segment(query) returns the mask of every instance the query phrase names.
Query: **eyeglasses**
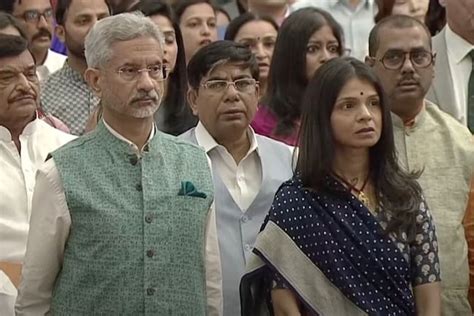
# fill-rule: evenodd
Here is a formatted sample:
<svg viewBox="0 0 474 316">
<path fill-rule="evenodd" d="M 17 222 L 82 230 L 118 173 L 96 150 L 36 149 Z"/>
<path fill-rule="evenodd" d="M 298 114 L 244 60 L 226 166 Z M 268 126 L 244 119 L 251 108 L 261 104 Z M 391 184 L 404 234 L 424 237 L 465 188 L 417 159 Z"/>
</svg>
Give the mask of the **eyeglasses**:
<svg viewBox="0 0 474 316">
<path fill-rule="evenodd" d="M 157 81 L 164 81 L 167 77 L 166 68 L 161 65 L 152 65 L 142 69 L 135 67 L 127 66 L 119 68 L 117 72 L 121 78 L 127 81 L 132 81 L 136 80 L 142 72 L 147 72 L 150 78 Z"/>
<path fill-rule="evenodd" d="M 28 10 L 23 13 L 23 14 L 16 16 L 18 18 L 22 18 L 25 22 L 30 23 L 38 23 L 41 17 L 44 17 L 46 21 L 51 21 L 53 17 L 53 11 L 51 8 L 47 9 L 43 12 L 42 13 L 36 10 Z"/>
<path fill-rule="evenodd" d="M 233 85 L 236 90 L 240 92 L 246 93 L 250 93 L 255 91 L 257 82 L 254 78 L 242 78 L 234 81 L 218 80 L 210 80 L 200 85 L 203 87 L 214 92 L 223 92 L 227 90 L 230 85 Z"/>
<path fill-rule="evenodd" d="M 409 55 L 409 58 L 414 67 L 421 68 L 425 68 L 431 65 L 435 57 L 432 53 L 424 50 L 419 50 L 407 52 L 403 51 L 388 51 L 382 58 L 378 60 L 382 63 L 385 68 L 389 70 L 399 70 L 404 64 L 406 60 L 406 56 Z"/>
</svg>

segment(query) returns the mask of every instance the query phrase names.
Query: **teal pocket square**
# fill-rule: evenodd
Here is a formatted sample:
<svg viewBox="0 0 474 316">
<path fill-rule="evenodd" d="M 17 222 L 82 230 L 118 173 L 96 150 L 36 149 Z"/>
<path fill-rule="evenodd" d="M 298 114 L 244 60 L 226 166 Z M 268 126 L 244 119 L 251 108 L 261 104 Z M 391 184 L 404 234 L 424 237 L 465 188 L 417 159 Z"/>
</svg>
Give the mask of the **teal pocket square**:
<svg viewBox="0 0 474 316">
<path fill-rule="evenodd" d="M 207 196 L 205 193 L 197 191 L 193 183 L 189 181 L 182 181 L 180 190 L 178 193 L 179 196 L 189 196 L 202 198 L 206 198 Z"/>
</svg>

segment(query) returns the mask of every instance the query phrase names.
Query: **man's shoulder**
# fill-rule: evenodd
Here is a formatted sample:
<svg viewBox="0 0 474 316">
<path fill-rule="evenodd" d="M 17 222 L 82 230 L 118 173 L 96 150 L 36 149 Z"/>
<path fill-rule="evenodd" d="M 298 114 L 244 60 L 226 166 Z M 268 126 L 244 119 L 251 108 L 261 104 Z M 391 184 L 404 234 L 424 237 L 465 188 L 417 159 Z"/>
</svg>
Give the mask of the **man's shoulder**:
<svg viewBox="0 0 474 316">
<path fill-rule="evenodd" d="M 436 124 L 450 130 L 450 131 L 455 133 L 459 136 L 468 139 L 472 139 L 472 135 L 466 126 L 461 123 L 449 114 L 440 109 L 439 106 L 429 101 L 426 101 L 426 111 Z"/>
<path fill-rule="evenodd" d="M 67 143 L 77 138 L 78 137 L 64 132 L 52 126 L 40 119 L 39 118 L 37 123 L 39 128 L 38 130 L 42 137 L 44 135 L 49 138 L 53 138 L 60 142 Z"/>
<path fill-rule="evenodd" d="M 190 142 L 189 137 L 186 136 L 191 134 L 191 130 L 188 131 L 178 136 L 175 136 L 161 132 L 159 132 L 161 138 L 164 146 L 171 146 L 168 148 L 173 148 L 180 152 L 184 151 L 194 153 L 203 153 L 205 154 L 202 148 L 195 144 Z"/>
</svg>

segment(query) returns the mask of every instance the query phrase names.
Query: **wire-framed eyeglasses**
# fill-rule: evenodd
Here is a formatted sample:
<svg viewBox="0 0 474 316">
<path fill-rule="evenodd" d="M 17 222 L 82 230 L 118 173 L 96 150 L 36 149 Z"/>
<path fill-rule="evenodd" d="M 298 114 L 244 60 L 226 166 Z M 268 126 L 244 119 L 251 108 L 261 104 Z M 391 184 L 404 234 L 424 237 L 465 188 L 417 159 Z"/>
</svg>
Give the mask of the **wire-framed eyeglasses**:
<svg viewBox="0 0 474 316">
<path fill-rule="evenodd" d="M 209 80 L 201 84 L 201 86 L 208 90 L 215 92 L 225 92 L 231 84 L 236 90 L 240 92 L 249 93 L 254 92 L 258 83 L 255 79 L 251 78 L 242 78 L 233 81 L 221 80 Z"/>
<path fill-rule="evenodd" d="M 141 69 L 137 67 L 129 66 L 125 66 L 118 69 L 117 72 L 121 78 L 127 81 L 133 81 L 138 79 L 139 75 L 144 72 L 147 72 L 150 78 L 157 81 L 164 81 L 167 77 L 166 67 L 165 67 L 160 64 L 156 65 L 151 65 Z"/>
</svg>

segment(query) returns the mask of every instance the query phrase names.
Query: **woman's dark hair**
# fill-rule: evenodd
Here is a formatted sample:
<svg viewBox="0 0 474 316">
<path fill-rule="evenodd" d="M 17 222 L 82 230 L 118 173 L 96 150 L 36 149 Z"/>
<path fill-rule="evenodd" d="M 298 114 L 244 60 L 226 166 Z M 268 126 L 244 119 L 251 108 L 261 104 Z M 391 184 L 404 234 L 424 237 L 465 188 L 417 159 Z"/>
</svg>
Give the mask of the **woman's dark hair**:
<svg viewBox="0 0 474 316">
<path fill-rule="evenodd" d="M 177 136 L 188 130 L 197 124 L 197 118 L 193 115 L 189 106 L 186 100 L 187 80 L 185 54 L 183 41 L 180 29 L 175 21 L 174 14 L 170 7 L 166 3 L 161 0 L 142 0 L 139 9 L 146 16 L 160 15 L 169 19 L 173 26 L 175 33 L 178 50 L 174 71 L 169 74 L 166 97 L 162 102 L 160 110 L 154 114 L 163 116 L 159 121 L 156 116 L 158 128 L 163 132 Z"/>
<path fill-rule="evenodd" d="M 204 3 L 209 4 L 214 10 L 215 12 L 215 8 L 213 4 L 210 0 L 177 0 L 173 6 L 174 11 L 176 16 L 176 22 L 179 24 L 182 15 L 187 8 L 193 5 Z"/>
<path fill-rule="evenodd" d="M 243 63 L 243 68 L 249 68 L 253 78 L 258 81 L 259 77 L 259 72 L 258 63 L 254 55 L 249 48 L 244 45 L 230 41 L 222 40 L 211 43 L 199 50 L 191 59 L 188 65 L 188 72 L 189 84 L 192 89 L 198 90 L 201 83 L 202 78 L 206 76 L 217 64 L 224 61 L 229 62 Z"/>
<path fill-rule="evenodd" d="M 395 3 L 395 0 L 376 0 L 376 4 L 378 9 L 378 11 L 374 18 L 375 22 L 376 23 L 377 23 L 384 18 L 388 16 L 392 15 L 393 8 Z"/>
<path fill-rule="evenodd" d="M 425 23 L 430 31 L 431 35 L 434 36 L 443 29 L 446 24 L 446 9 L 439 4 L 439 0 L 430 0 L 427 15 L 426 13 Z"/>
<path fill-rule="evenodd" d="M 299 138 L 299 153 L 296 170 L 306 188 L 314 190 L 323 190 L 336 194 L 349 194 L 348 190 L 342 191 L 330 186 L 326 180 L 331 175 L 335 152 L 334 138 L 330 120 L 334 106 L 340 92 L 349 80 L 356 78 L 370 83 L 375 89 L 379 96 L 382 115 L 382 128 L 380 138 L 376 145 L 369 149 L 370 171 L 369 176 L 380 204 L 392 217 L 386 231 L 405 231 L 410 238 L 414 238 L 415 226 L 415 213 L 422 201 L 422 191 L 416 180 L 420 173 L 408 173 L 400 168 L 396 153 L 390 111 L 381 83 L 369 66 L 352 57 L 343 57 L 331 60 L 320 67 L 308 85 L 302 104 L 302 117 Z"/>
<path fill-rule="evenodd" d="M 263 106 L 266 106 L 277 117 L 277 125 L 273 133 L 277 135 L 287 136 L 292 134 L 296 127 L 296 121 L 301 117 L 301 99 L 308 81 L 306 74 L 306 60 L 307 44 L 311 36 L 322 27 L 326 25 L 330 27 L 339 44 L 339 55 L 342 55 L 344 50 L 344 41 L 342 28 L 334 19 L 330 14 L 323 10 L 315 8 L 304 8 L 294 12 L 284 21 L 279 30 L 272 58 L 268 80 L 268 86 L 266 95 L 263 99 Z"/>
<path fill-rule="evenodd" d="M 25 32 L 22 26 L 20 25 L 15 17 L 5 12 L 0 12 L 0 30 L 8 27 L 11 26 L 18 30 L 20 34 L 20 36 L 26 39 L 27 39 L 26 33 Z"/>
<path fill-rule="evenodd" d="M 270 17 L 266 16 L 258 16 L 253 13 L 248 12 L 241 15 L 232 20 L 227 27 L 224 39 L 234 41 L 237 34 L 242 27 L 246 24 L 253 21 L 264 21 L 270 23 L 274 27 L 277 32 L 279 28 L 277 23 Z"/>
</svg>

